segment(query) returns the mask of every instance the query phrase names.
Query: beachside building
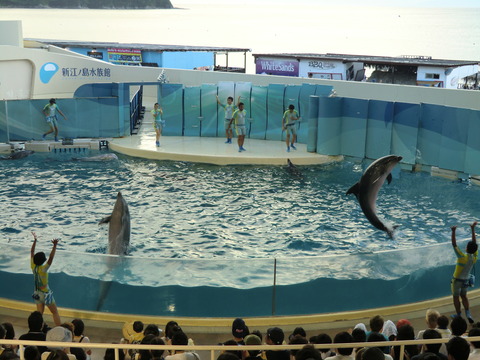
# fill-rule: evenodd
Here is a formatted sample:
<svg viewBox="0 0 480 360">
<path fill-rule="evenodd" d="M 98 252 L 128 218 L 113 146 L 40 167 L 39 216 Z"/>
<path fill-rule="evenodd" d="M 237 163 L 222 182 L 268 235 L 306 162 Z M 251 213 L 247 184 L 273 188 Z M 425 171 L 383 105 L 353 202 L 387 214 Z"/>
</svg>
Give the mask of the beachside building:
<svg viewBox="0 0 480 360">
<path fill-rule="evenodd" d="M 112 42 L 96 42 L 61 40 L 37 39 L 25 39 L 47 45 L 51 45 L 99 60 L 111 63 L 117 65 L 123 65 L 193 70 L 221 71 L 245 73 L 246 63 L 246 55 L 251 49 L 224 47 L 190 46 L 178 45 L 168 45 Z M 236 63 L 243 54 L 243 66 L 238 67 L 233 67 L 230 60 L 231 56 L 235 56 Z"/>
<path fill-rule="evenodd" d="M 278 75 L 329 80 L 364 81 L 380 83 L 411 85 L 456 89 L 465 87 L 466 79 L 473 76 L 475 80 L 472 88 L 478 88 L 479 82 L 478 72 L 479 68 L 479 61 L 473 61 L 432 59 L 428 56 L 409 56 L 395 57 L 331 54 L 305 54 L 283 53 L 281 54 L 253 54 L 256 66 L 256 74 Z"/>
</svg>

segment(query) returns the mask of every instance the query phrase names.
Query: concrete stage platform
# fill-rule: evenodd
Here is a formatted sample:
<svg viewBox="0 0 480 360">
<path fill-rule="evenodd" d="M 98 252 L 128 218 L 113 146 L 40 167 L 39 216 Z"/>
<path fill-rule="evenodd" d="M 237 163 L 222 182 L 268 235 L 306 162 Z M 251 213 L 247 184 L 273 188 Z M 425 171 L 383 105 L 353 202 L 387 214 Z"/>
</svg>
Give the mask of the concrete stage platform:
<svg viewBox="0 0 480 360">
<path fill-rule="evenodd" d="M 143 122 L 138 134 L 123 138 L 117 138 L 110 141 L 109 146 L 111 150 L 126 155 L 148 159 L 182 161 L 223 165 L 286 165 L 289 158 L 294 165 L 316 165 L 334 162 L 343 160 L 343 156 L 328 156 L 307 152 L 306 144 L 296 144 L 297 150 L 286 151 L 286 143 L 282 141 L 255 140 L 246 138 L 244 144 L 245 152 L 239 152 L 236 137 L 231 144 L 225 144 L 225 138 L 197 137 L 162 136 L 160 140 L 161 146 L 157 148 L 155 144 L 155 133 L 151 122 Z"/>
</svg>

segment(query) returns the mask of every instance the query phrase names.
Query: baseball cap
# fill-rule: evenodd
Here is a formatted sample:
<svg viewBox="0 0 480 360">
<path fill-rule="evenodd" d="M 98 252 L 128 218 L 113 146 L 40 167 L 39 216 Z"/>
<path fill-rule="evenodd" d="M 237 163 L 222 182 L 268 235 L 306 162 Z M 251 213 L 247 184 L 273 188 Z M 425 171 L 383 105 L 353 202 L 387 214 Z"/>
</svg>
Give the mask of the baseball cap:
<svg viewBox="0 0 480 360">
<path fill-rule="evenodd" d="M 274 327 L 267 330 L 267 335 L 274 344 L 279 345 L 283 343 L 284 339 L 284 334 L 283 330 L 277 327 Z"/>
</svg>

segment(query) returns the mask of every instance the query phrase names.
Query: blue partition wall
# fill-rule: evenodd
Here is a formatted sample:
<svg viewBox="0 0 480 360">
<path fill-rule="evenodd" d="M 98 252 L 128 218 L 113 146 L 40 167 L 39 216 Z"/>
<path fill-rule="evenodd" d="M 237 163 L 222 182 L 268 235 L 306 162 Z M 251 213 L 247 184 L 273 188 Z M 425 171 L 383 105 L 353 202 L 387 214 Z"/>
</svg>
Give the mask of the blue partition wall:
<svg viewBox="0 0 480 360">
<path fill-rule="evenodd" d="M 335 97 L 330 98 L 328 97 L 319 97 L 318 129 L 317 134 L 317 144 L 316 148 L 318 153 L 329 155 L 341 155 L 341 139 L 343 98 Z"/>
<path fill-rule="evenodd" d="M 438 162 L 438 166 L 444 169 L 448 169 L 463 172 L 464 168 L 466 152 L 466 147 L 468 136 L 469 116 L 470 110 L 464 109 L 457 109 L 449 107 L 445 107 L 444 115 L 445 119 L 443 124 L 441 144 Z"/>
<path fill-rule="evenodd" d="M 365 156 L 370 159 L 376 159 L 390 154 L 391 147 L 392 143 L 391 139 L 392 135 L 394 112 L 394 104 L 390 102 L 374 100 L 370 100 L 368 108 L 367 127 L 367 136 L 365 152 Z"/>
<path fill-rule="evenodd" d="M 184 90 L 184 136 L 200 136 L 201 123 L 200 114 L 200 87 L 186 87 Z"/>
<path fill-rule="evenodd" d="M 355 99 L 349 98 L 344 98 L 343 105 L 341 139 L 341 153 L 348 156 L 364 158 L 365 156 L 368 108 L 368 100 Z"/>
<path fill-rule="evenodd" d="M 265 140 L 266 135 L 267 123 L 267 102 L 268 88 L 264 86 L 252 86 L 251 95 L 251 115 L 252 121 L 250 130 L 249 137 L 255 139 Z"/>
<path fill-rule="evenodd" d="M 480 111 L 468 110 L 468 116 L 465 117 L 468 118 L 468 126 L 466 146 L 466 150 L 464 168 L 464 173 L 475 174 L 480 174 L 480 168 L 479 164 L 480 154 L 480 136 L 477 135 L 480 134 Z"/>
<path fill-rule="evenodd" d="M 285 92 L 285 86 L 281 84 L 271 84 L 268 86 L 267 103 L 267 125 L 266 140 L 281 140 L 282 136 L 282 117 L 285 110 L 283 101 Z"/>
<path fill-rule="evenodd" d="M 0 102 L 0 142 L 7 143 L 9 140 L 8 128 L 7 121 L 7 111 L 8 103 L 9 102 L 5 101 L 4 102 Z"/>
<path fill-rule="evenodd" d="M 402 163 L 415 164 L 417 149 L 417 143 L 421 111 L 420 106 L 416 104 L 402 103 L 394 103 L 394 121 L 392 129 L 392 141 L 391 154 L 395 154 L 403 157 Z"/>
<path fill-rule="evenodd" d="M 163 110 L 163 119 L 166 121 L 166 125 L 162 132 L 163 135 L 170 136 L 183 136 L 183 84 L 161 84 L 160 90 L 158 93 L 159 98 L 158 101 Z"/>
<path fill-rule="evenodd" d="M 201 115 L 202 117 L 201 136 L 208 137 L 217 137 L 217 104 L 216 100 L 217 90 L 217 86 L 213 84 L 203 84 L 201 87 Z"/>
<path fill-rule="evenodd" d="M 309 120 L 309 110 L 310 96 L 315 94 L 315 86 L 310 84 L 302 84 L 299 95 L 299 102 L 298 106 L 299 114 L 301 118 L 297 130 L 297 142 L 303 143 L 307 143 L 308 141 L 309 128 L 308 124 Z"/>
</svg>

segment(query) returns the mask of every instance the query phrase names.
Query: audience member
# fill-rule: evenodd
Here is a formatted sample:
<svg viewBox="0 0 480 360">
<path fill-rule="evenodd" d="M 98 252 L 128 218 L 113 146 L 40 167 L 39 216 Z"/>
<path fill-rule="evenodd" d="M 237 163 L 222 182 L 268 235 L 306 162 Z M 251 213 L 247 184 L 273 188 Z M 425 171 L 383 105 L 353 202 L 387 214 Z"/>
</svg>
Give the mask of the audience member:
<svg viewBox="0 0 480 360">
<path fill-rule="evenodd" d="M 262 358 L 262 351 L 260 350 L 244 350 L 242 356 L 243 360 L 258 360 Z M 244 338 L 245 345 L 249 346 L 258 345 L 262 345 L 262 339 L 253 333 L 248 335 Z"/>
<path fill-rule="evenodd" d="M 29 332 L 20 336 L 18 340 L 46 341 L 46 334 L 41 330 L 44 328 L 44 324 L 43 315 L 39 311 L 35 311 L 30 314 L 28 318 L 28 322 Z M 38 346 L 38 349 L 41 354 L 47 351 L 47 346 Z"/>
<path fill-rule="evenodd" d="M 238 357 L 240 360 L 242 357 L 242 350 L 226 350 L 222 352 L 229 353 L 231 353 Z M 239 344 L 234 340 L 232 339 L 227 341 L 220 345 L 233 346 L 237 346 L 237 347 L 241 344 Z"/>
<path fill-rule="evenodd" d="M 437 329 L 438 325 L 438 318 L 440 317 L 440 313 L 437 311 L 433 309 L 428 309 L 426 312 L 426 316 L 425 320 L 427 325 L 427 329 Z M 417 339 L 421 339 L 423 338 L 423 334 L 425 330 L 420 330 L 417 335 Z"/>
<path fill-rule="evenodd" d="M 289 340 L 297 335 L 299 335 L 304 338 L 308 338 L 307 337 L 305 330 L 304 331 L 303 327 L 296 327 L 293 332 L 289 337 Z"/>
<path fill-rule="evenodd" d="M 379 333 L 371 333 L 367 340 L 367 342 L 385 342 L 388 340 L 386 340 L 384 335 Z M 389 355 L 390 349 L 390 347 L 386 345 L 387 346 L 374 346 L 380 349 L 385 355 L 385 359 L 389 360 L 393 360 L 391 356 Z M 374 347 L 372 346 L 367 344 L 364 346 L 369 347 Z"/>
<path fill-rule="evenodd" d="M 311 345 L 305 345 L 302 349 L 297 352 L 295 356 L 295 360 L 322 360 L 320 352 Z"/>
<path fill-rule="evenodd" d="M 72 342 L 73 335 L 71 331 L 66 328 L 62 326 L 56 326 L 47 332 L 46 337 L 46 342 Z M 50 360 L 50 355 L 55 357 L 64 356 L 60 353 L 54 353 L 55 350 L 61 350 L 66 353 L 70 360 L 76 360 L 75 355 L 71 354 L 69 347 L 55 347 L 49 346 L 49 351 L 45 352 L 41 354 L 41 360 L 46 360 L 47 358 Z"/>
<path fill-rule="evenodd" d="M 316 344 L 332 344 L 333 341 L 329 335 L 325 333 L 322 333 L 314 337 L 313 342 L 311 340 L 311 343 Z M 326 359 L 327 357 L 331 357 L 337 355 L 330 349 L 332 348 L 329 348 L 325 349 L 319 349 L 320 354 L 322 359 Z"/>
<path fill-rule="evenodd" d="M 471 345 L 473 349 L 470 354 L 468 359 L 471 360 L 480 360 L 480 341 L 471 341 Z M 480 335 L 480 328 L 476 327 L 474 327 L 469 331 L 468 336 L 471 337 L 479 337 Z"/>
<path fill-rule="evenodd" d="M 454 336 L 449 340 L 447 344 L 447 348 L 448 356 L 449 360 L 466 360 L 469 358 L 470 350 L 470 346 L 467 341 L 463 338 L 458 336 Z"/>
<path fill-rule="evenodd" d="M 399 328 L 397 324 L 397 330 L 398 332 L 396 340 L 400 341 L 403 340 L 415 340 L 415 335 L 414 330 L 412 326 L 408 324 L 402 324 Z M 419 350 L 417 345 L 406 345 L 405 347 L 404 358 L 410 359 L 412 357 L 419 354 Z M 400 346 L 393 346 L 393 353 L 391 353 L 392 357 L 396 360 L 400 360 Z"/>
<path fill-rule="evenodd" d="M 49 354 L 48 357 L 45 358 L 48 360 L 71 360 L 70 354 L 68 354 L 64 351 L 60 349 L 56 349 L 51 352 L 47 353 Z M 43 359 L 43 354 L 42 357 Z"/>
<path fill-rule="evenodd" d="M 405 325 L 409 325 L 412 326 L 411 322 L 407 319 L 401 319 L 399 320 L 398 320 L 396 324 L 397 330 L 401 328 L 401 327 Z"/>
<path fill-rule="evenodd" d="M 199 355 L 194 352 L 186 352 L 182 350 L 175 350 L 172 355 L 165 356 L 165 360 L 200 360 Z M 185 345 L 183 346 L 189 345 L 189 339 L 187 335 L 182 331 L 180 330 L 173 333 L 171 341 L 171 345 Z"/>
<path fill-rule="evenodd" d="M 396 325 L 390 320 L 387 320 L 384 324 L 383 328 L 382 333 L 387 340 L 390 341 L 394 341 L 398 333 Z"/>
<path fill-rule="evenodd" d="M 90 343 L 90 339 L 84 335 L 84 327 L 85 329 L 84 322 L 80 319 L 75 319 L 71 321 L 74 326 L 74 333 L 73 342 L 84 343 Z M 90 357 L 92 353 L 91 349 L 87 348 L 83 348 L 88 358 Z"/>
<path fill-rule="evenodd" d="M 111 349 L 106 349 L 103 360 L 116 360 L 115 355 L 115 349 L 113 349 L 109 348 Z M 124 360 L 125 358 L 125 352 L 121 349 L 118 350 L 119 358 L 118 360 Z"/>
<path fill-rule="evenodd" d="M 267 345 L 282 345 L 284 340 L 284 334 L 283 330 L 277 327 L 268 328 L 265 340 Z M 267 350 L 265 353 L 267 360 L 290 360 L 290 352 L 287 350 Z"/>
<path fill-rule="evenodd" d="M 160 336 L 160 330 L 156 324 L 150 324 L 146 326 L 143 332 L 143 334 L 144 336 L 151 335 L 158 337 Z"/>
<path fill-rule="evenodd" d="M 382 316 L 378 315 L 376 315 L 370 319 L 369 325 L 371 330 L 366 332 L 367 339 L 368 341 L 368 338 L 372 332 L 381 333 L 384 325 L 384 320 Z"/>
<path fill-rule="evenodd" d="M 449 338 L 451 337 L 451 333 L 450 329 L 448 329 L 449 322 L 449 318 L 447 316 L 443 315 L 440 315 L 437 320 L 437 324 L 438 326 L 436 330 L 442 335 L 442 338 Z"/>
<path fill-rule="evenodd" d="M 244 338 L 249 334 L 249 330 L 243 319 L 239 318 L 237 318 L 233 321 L 232 326 L 232 333 L 233 339 L 237 344 L 244 345 Z"/>
<path fill-rule="evenodd" d="M 466 333 L 468 326 L 466 320 L 460 316 L 455 316 L 452 320 L 450 324 L 451 332 L 452 332 L 452 336 L 462 336 Z"/>
<path fill-rule="evenodd" d="M 13 326 L 10 322 L 6 322 L 2 324 L 1 324 L 4 328 L 6 332 L 5 337 L 5 339 L 10 340 L 16 340 L 15 335 L 15 331 Z M 9 349 L 15 352 L 16 352 L 17 348 L 17 346 L 11 345 L 4 345 L 5 350 L 6 349 Z"/>
<path fill-rule="evenodd" d="M 368 348 L 364 348 L 364 349 L 361 356 L 361 360 L 382 360 L 386 359 L 385 353 L 377 347 L 370 347 Z"/>
<path fill-rule="evenodd" d="M 330 357 L 326 358 L 326 360 L 352 360 L 355 358 L 352 356 L 353 350 L 353 348 L 336 348 L 335 351 L 337 355 Z M 347 332 L 341 332 L 337 334 L 336 334 L 334 338 L 334 344 L 353 343 L 353 339 L 352 335 Z"/>
<path fill-rule="evenodd" d="M 238 356 L 230 352 L 222 352 L 217 358 L 217 360 L 242 360 Z"/>
<path fill-rule="evenodd" d="M 164 350 L 156 349 L 140 349 L 138 355 L 137 359 L 144 360 L 158 360 L 163 359 Z M 160 345 L 165 345 L 165 342 L 159 337 L 152 334 L 146 334 L 142 340 L 141 344 Z"/>
<path fill-rule="evenodd" d="M 440 342 L 435 344 L 425 344 L 422 346 L 422 350 L 421 354 L 413 356 L 411 360 L 424 360 L 432 354 L 437 356 L 441 360 L 447 360 L 448 358 L 444 354 L 440 353 L 440 349 L 442 345 Z M 426 340 L 433 339 L 442 339 L 441 334 L 437 331 L 433 329 L 427 329 L 422 333 L 422 338 Z"/>
<path fill-rule="evenodd" d="M 24 356 L 25 360 L 40 360 L 40 353 L 37 346 L 26 346 L 24 350 Z"/>
<path fill-rule="evenodd" d="M 290 336 L 289 343 L 289 345 L 299 345 L 304 344 L 304 345 L 308 344 L 308 343 L 307 339 L 300 334 L 296 334 L 294 337 Z M 294 359 L 296 354 L 299 350 L 300 349 L 291 349 L 290 351 L 290 355 L 292 359 L 293 360 Z M 304 334 L 306 333 L 304 332 L 303 332 Z"/>
</svg>

